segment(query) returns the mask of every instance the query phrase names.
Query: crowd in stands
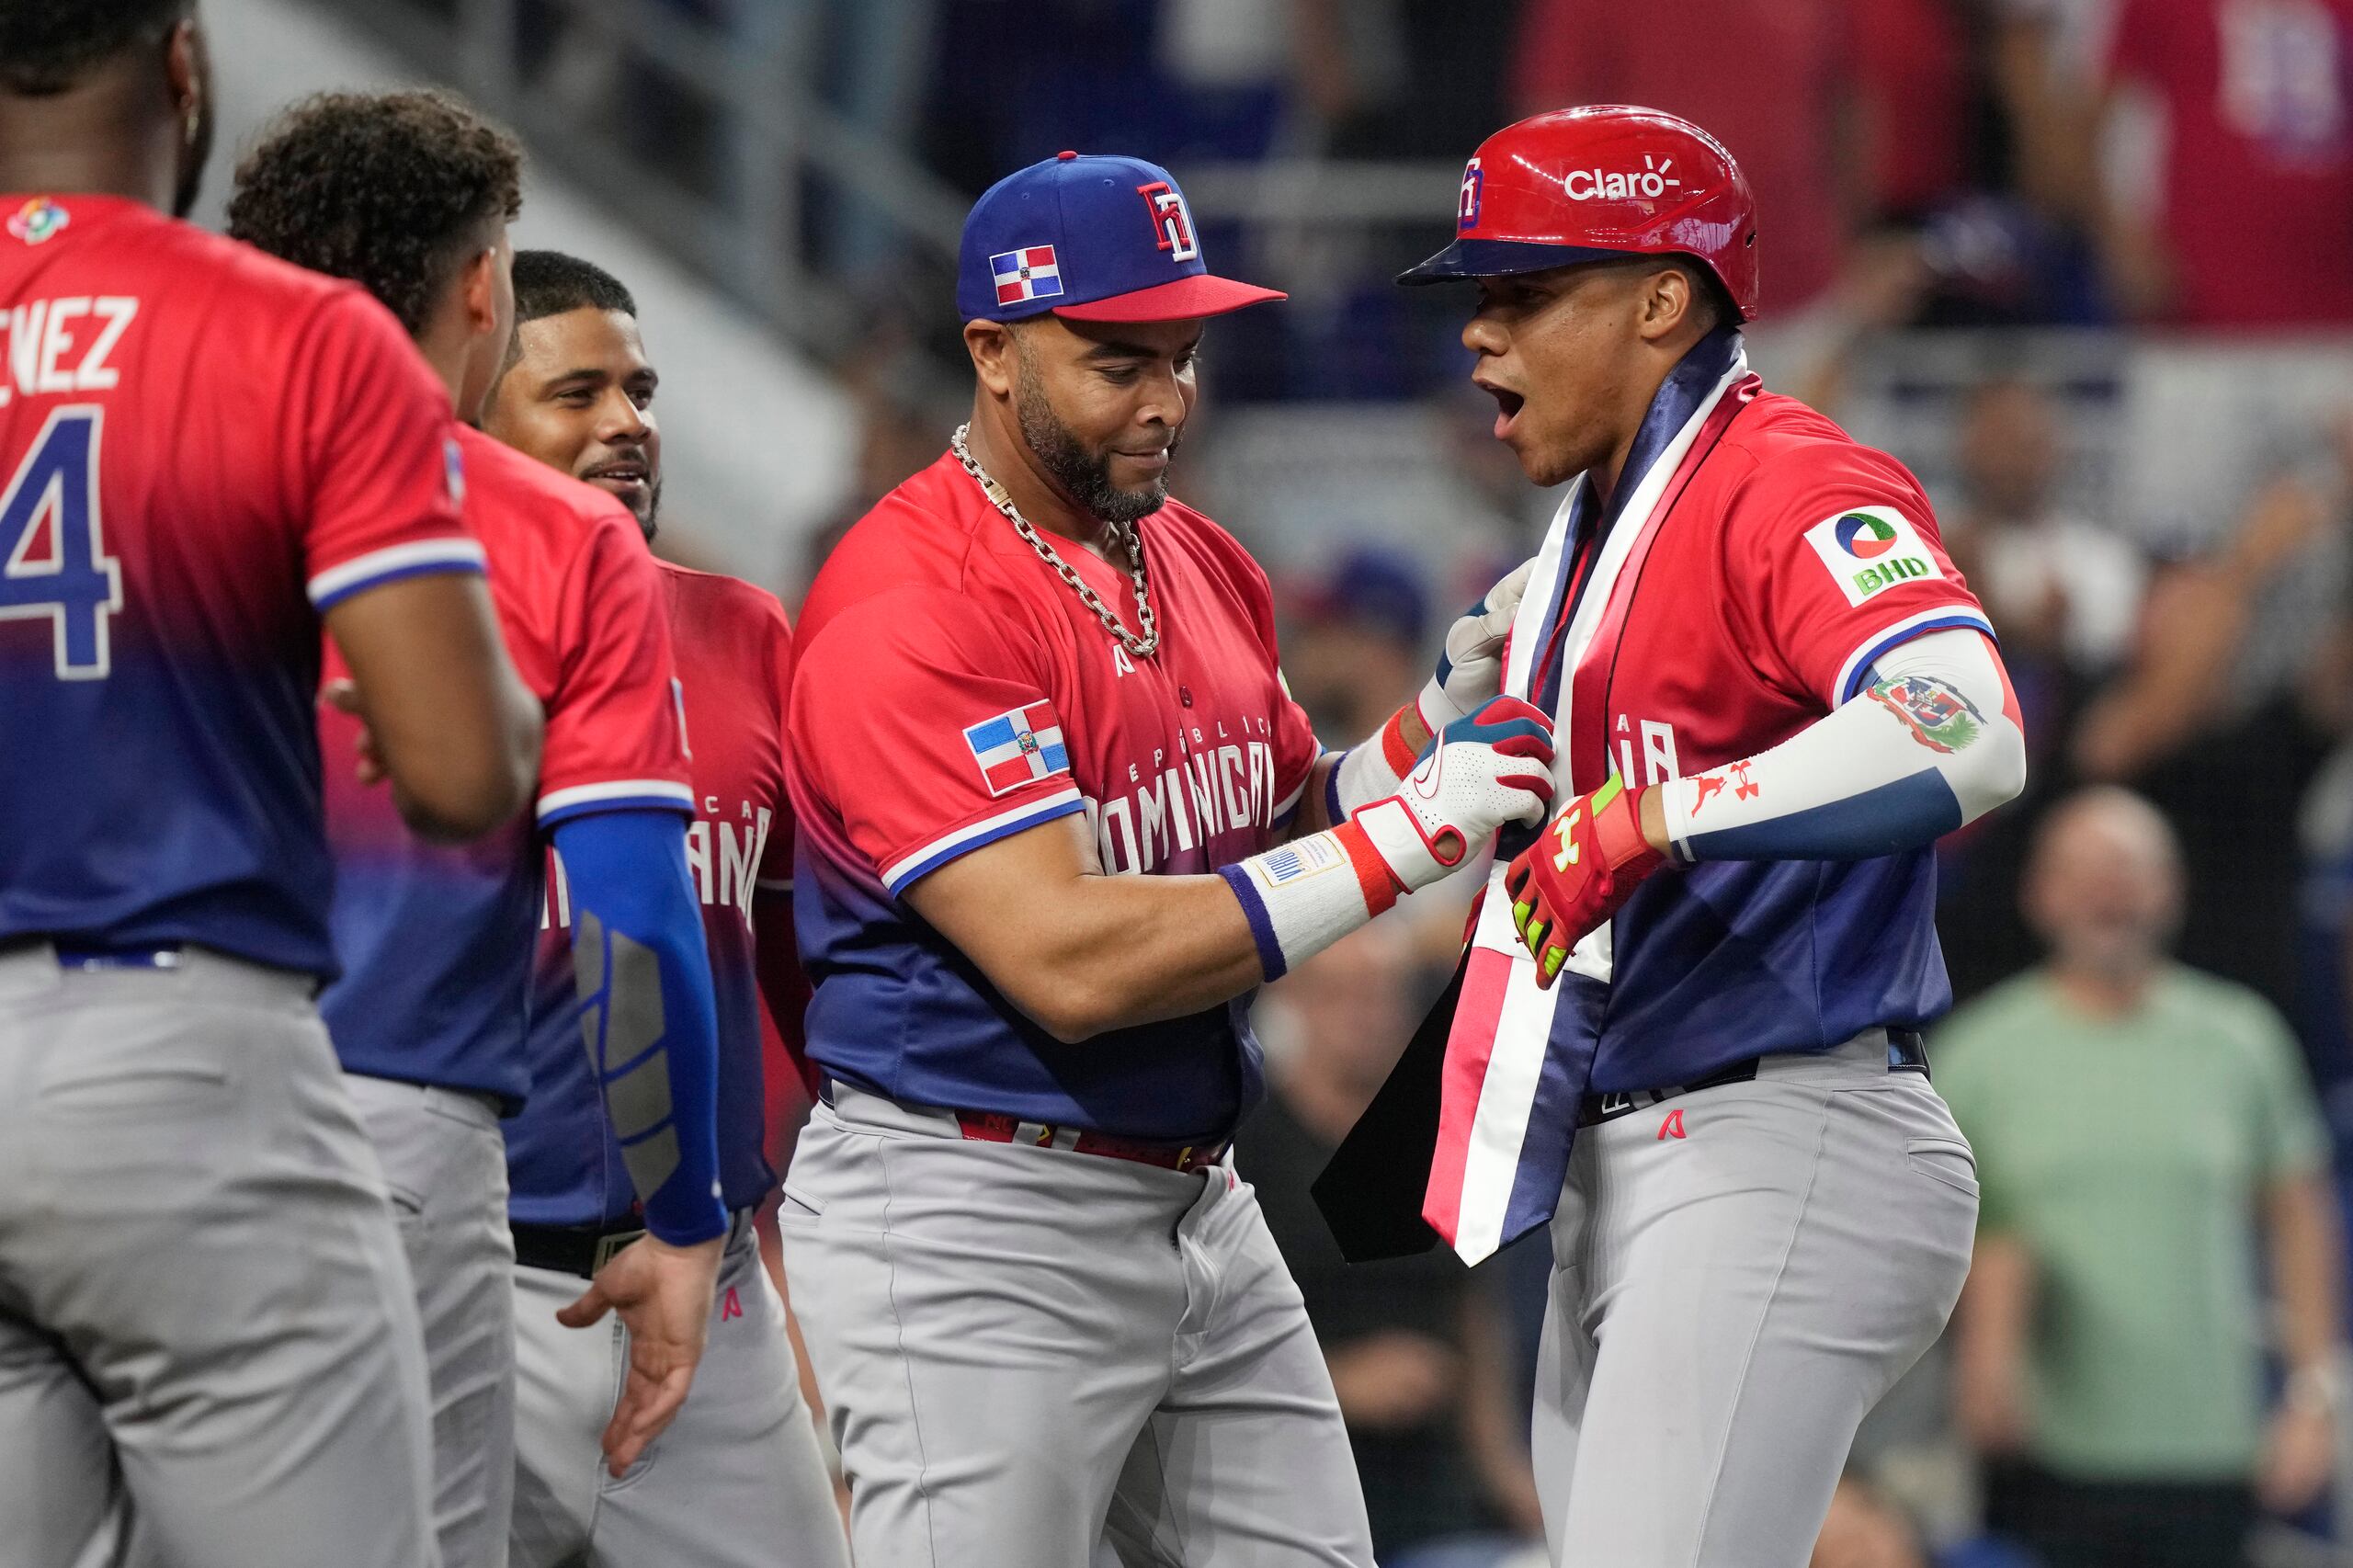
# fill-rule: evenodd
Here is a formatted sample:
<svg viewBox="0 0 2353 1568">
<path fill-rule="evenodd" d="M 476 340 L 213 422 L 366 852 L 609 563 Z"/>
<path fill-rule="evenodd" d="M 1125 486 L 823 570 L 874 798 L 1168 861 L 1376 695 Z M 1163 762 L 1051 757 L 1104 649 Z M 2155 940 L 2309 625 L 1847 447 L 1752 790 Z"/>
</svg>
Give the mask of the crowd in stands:
<svg viewBox="0 0 2353 1568">
<path fill-rule="evenodd" d="M 1768 379 L 1855 424 L 1932 431 L 1904 455 L 1929 483 L 1948 543 L 1999 628 L 2032 749 L 2029 795 L 1945 847 L 1943 934 L 1961 1009 L 1930 1040 L 1936 1075 L 1977 1147 L 1984 1209 L 1979 1268 L 1950 1336 L 1866 1434 L 1814 1560 L 1819 1568 L 2146 1568 L 2228 1563 L 2258 1517 L 2325 1531 L 2344 1404 L 2340 1179 L 2353 1139 L 2353 0 L 805 0 L 810 92 L 962 192 L 1064 147 L 1142 153 L 1176 169 L 1302 158 L 1451 165 L 1512 117 L 1577 102 L 1644 102 L 1711 127 L 1745 165 L 1762 210 L 1764 308 L 1751 347 Z M 1289 676 L 1327 736 L 1360 736 L 1413 690 L 1458 592 L 1528 549 L 1549 509 L 1460 438 L 1459 300 L 1387 283 L 1445 236 L 1444 210 L 1416 225 L 1203 222 L 1224 265 L 1292 290 L 1293 302 L 1211 338 L 1203 424 L 1179 478 L 1278 568 Z M 1471 1274 L 1441 1256 L 1372 1271 L 1342 1267 L 1302 1190 L 1445 977 L 1461 903 L 1372 928 L 1274 986 L 1261 1003 L 1272 1096 L 1240 1144 L 1330 1352 L 1388 1568 L 1508 1562 L 1536 1537 L 1520 1401 L 1545 1265 L 1538 1240 Z M 1422 550 L 1326 529 L 1302 541 L 1281 505 L 1220 467 L 1240 426 L 1298 401 L 1427 408 L 1430 459 L 1478 528 L 1427 518 Z M 940 449 L 959 398 L 892 371 L 895 351 L 953 338 L 944 298 L 846 184 L 820 194 L 803 244 L 875 310 L 867 352 L 844 370 L 868 429 L 844 523 Z M 1964 372 L 1907 381 L 1904 359 L 1932 336 L 1969 335 Z M 741 27 L 770 0 L 669 0 L 686 26 Z M 543 55 L 561 59 L 568 5 L 532 0 Z M 2046 351 L 2054 332 L 2097 339 L 2105 370 Z M 644 143 L 691 162 L 700 142 L 654 122 Z M 1927 419 L 1904 420 L 1906 394 L 1936 399 Z"/>
</svg>

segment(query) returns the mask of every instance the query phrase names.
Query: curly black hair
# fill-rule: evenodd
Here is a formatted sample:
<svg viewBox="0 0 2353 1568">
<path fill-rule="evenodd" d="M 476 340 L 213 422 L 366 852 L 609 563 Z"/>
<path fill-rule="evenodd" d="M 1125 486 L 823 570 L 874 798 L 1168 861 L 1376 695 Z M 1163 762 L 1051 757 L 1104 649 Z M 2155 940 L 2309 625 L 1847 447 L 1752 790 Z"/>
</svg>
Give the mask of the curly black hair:
<svg viewBox="0 0 2353 1568">
<path fill-rule="evenodd" d="M 0 90 L 28 97 L 51 95 L 66 90 L 89 68 L 142 41 L 158 40 L 190 12 L 192 0 L 0 0 Z"/>
<path fill-rule="evenodd" d="M 520 213 L 523 154 L 517 141 L 452 95 L 435 90 L 379 94 L 325 93 L 301 101 L 282 114 L 238 166 L 228 214 L 231 235 L 307 268 L 358 281 L 394 312 L 413 335 L 421 332 L 455 267 L 475 252 L 486 225 Z"/>
<path fill-rule="evenodd" d="M 632 294 L 616 277 L 597 265 L 562 252 L 551 250 L 520 250 L 515 255 L 513 270 L 518 324 L 583 309 L 616 312 L 635 317 L 638 312 Z"/>
</svg>

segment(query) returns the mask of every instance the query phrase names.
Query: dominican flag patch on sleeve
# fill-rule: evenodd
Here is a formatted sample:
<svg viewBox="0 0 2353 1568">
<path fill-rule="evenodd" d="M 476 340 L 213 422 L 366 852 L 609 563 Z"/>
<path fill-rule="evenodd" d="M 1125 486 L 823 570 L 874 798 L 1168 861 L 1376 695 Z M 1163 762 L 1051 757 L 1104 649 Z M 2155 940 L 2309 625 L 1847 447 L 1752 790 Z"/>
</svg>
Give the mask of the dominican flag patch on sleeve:
<svg viewBox="0 0 2353 1568">
<path fill-rule="evenodd" d="M 1029 783 L 1071 771 L 1062 730 L 1051 704 L 1042 702 L 1012 710 L 964 729 L 963 736 L 993 797 L 1001 796 Z"/>
<path fill-rule="evenodd" d="M 1063 295 L 1055 250 L 1051 244 L 995 255 L 989 258 L 999 305 L 1006 305 Z"/>
</svg>

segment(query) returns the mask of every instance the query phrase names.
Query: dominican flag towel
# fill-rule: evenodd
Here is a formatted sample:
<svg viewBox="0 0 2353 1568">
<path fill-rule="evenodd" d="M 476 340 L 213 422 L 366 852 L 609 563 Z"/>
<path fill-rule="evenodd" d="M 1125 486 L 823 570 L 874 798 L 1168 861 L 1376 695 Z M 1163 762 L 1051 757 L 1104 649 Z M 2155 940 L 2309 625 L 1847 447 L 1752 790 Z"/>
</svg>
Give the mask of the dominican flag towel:
<svg viewBox="0 0 2353 1568">
<path fill-rule="evenodd" d="M 1558 983 L 1544 991 L 1513 926 L 1503 881 L 1510 857 L 1532 839 L 1519 831 L 1501 845 L 1456 983 L 1427 1025 L 1398 1070 L 1419 1084 L 1395 1083 L 1384 1129 L 1380 1100 L 1348 1141 L 1367 1142 L 1354 1156 L 1346 1143 L 1316 1189 L 1346 1251 L 1353 1230 L 1367 1256 L 1405 1249 L 1400 1215 L 1335 1214 L 1358 1204 L 1339 1177 L 1351 1164 L 1361 1172 L 1372 1142 L 1387 1161 L 1407 1165 L 1415 1147 L 1399 1145 L 1407 1122 L 1436 1122 L 1420 1139 L 1435 1141 L 1419 1219 L 1472 1264 L 1550 1219 L 1560 1196 L 1611 973 L 1610 929 L 1605 925 L 1578 946 Z M 1586 479 L 1576 481 L 1548 530 L 1509 639 L 1503 688 L 1553 714 L 1560 747 L 1555 774 L 1558 803 L 1602 784 L 1608 767 L 1599 724 L 1572 725 L 1576 702 L 1599 703 L 1608 658 L 1648 547 L 1676 499 L 1725 428 L 1759 389 L 1733 331 L 1720 331 L 1696 346 L 1660 388 L 1638 434 L 1610 507 L 1597 506 Z M 1427 1117 L 1434 1072 L 1438 1114 Z"/>
</svg>

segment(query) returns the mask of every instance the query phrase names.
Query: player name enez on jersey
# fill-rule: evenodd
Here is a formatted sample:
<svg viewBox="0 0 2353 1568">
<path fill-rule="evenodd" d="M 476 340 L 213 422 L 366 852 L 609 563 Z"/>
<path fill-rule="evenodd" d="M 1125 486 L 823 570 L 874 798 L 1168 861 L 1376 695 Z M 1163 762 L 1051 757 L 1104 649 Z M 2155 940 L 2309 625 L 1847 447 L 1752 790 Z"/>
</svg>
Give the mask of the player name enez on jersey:
<svg viewBox="0 0 2353 1568">
<path fill-rule="evenodd" d="M 138 312 L 140 302 L 136 298 L 117 296 L 69 296 L 22 302 L 0 312 L 0 331 L 6 340 L 0 368 L 0 406 L 6 406 L 17 397 L 108 390 L 119 385 L 119 370 L 108 361 Z"/>
<path fill-rule="evenodd" d="M 1173 759 L 1155 750 L 1156 774 L 1131 766 L 1131 780 L 1138 786 L 1115 799 L 1084 801 L 1104 869 L 1115 873 L 1151 872 L 1176 855 L 1206 851 L 1222 835 L 1275 824 L 1277 766 L 1271 738 L 1222 742 L 1223 724 L 1189 731 L 1190 748 Z M 1267 720 L 1241 721 L 1245 729 L 1272 733 Z"/>
</svg>

